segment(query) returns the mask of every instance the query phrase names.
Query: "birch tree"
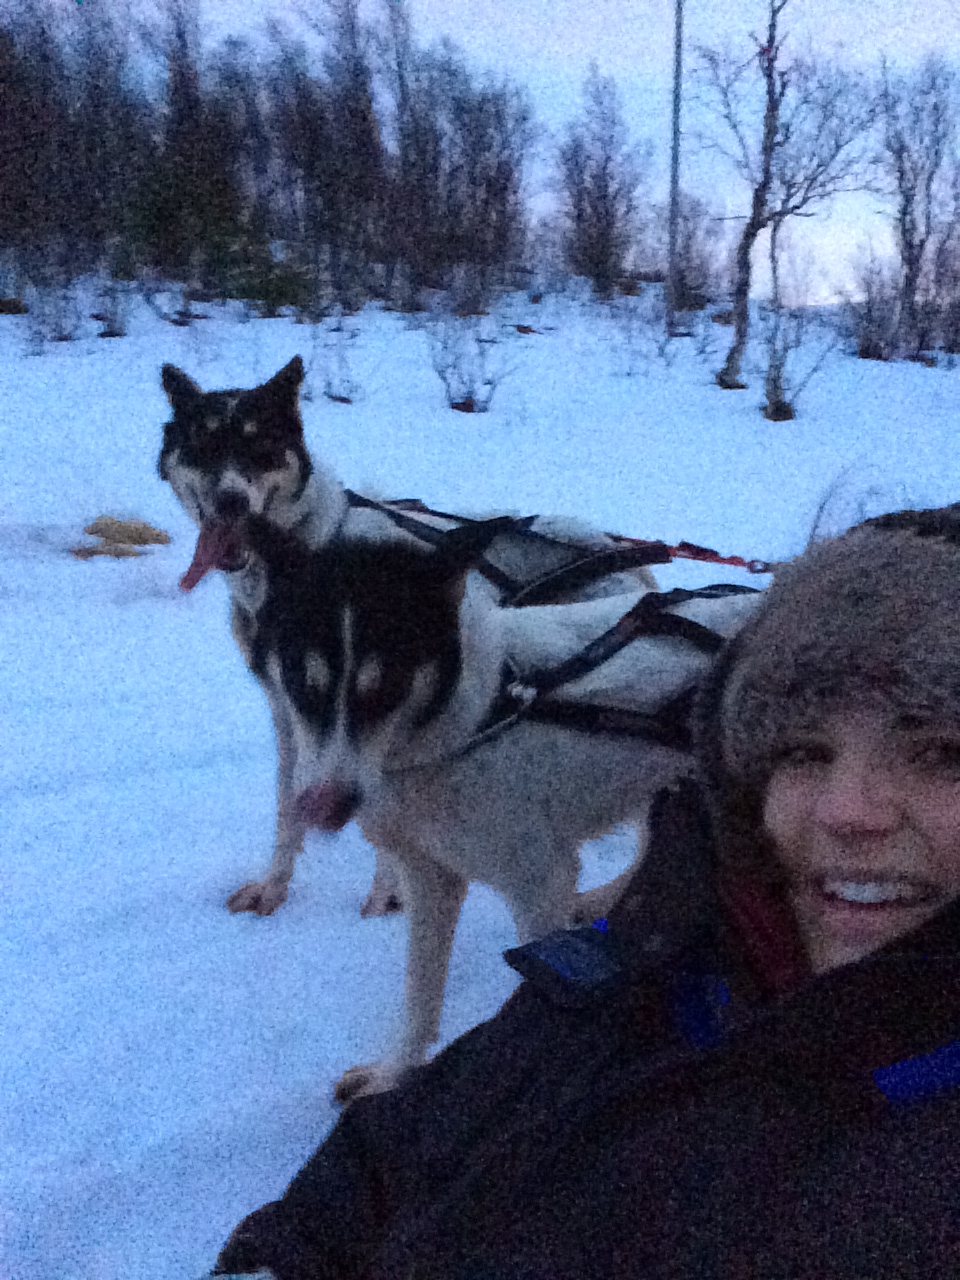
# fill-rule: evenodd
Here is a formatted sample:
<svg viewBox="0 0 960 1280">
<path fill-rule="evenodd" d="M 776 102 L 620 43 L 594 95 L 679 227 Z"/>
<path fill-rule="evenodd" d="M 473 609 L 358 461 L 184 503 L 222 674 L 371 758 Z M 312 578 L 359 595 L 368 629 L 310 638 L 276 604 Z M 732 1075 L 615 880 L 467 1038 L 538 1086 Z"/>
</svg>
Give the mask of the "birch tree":
<svg viewBox="0 0 960 1280">
<path fill-rule="evenodd" d="M 843 69 L 785 55 L 781 16 L 791 0 L 769 0 L 765 35 L 752 37 L 755 48 L 748 58 L 739 60 L 730 53 L 702 48 L 698 57 L 703 99 L 719 128 L 708 143 L 728 160 L 750 191 L 750 206 L 736 250 L 733 298 L 734 338 L 716 382 L 724 389 L 742 389 L 741 366 L 748 338 L 753 249 L 760 234 L 769 228 L 776 244 L 778 232 L 787 218 L 813 215 L 816 207 L 839 193 L 862 188 L 868 136 L 873 118 L 871 99 L 859 77 Z"/>
<path fill-rule="evenodd" d="M 624 274 L 634 230 L 635 194 L 640 178 L 639 154 L 631 147 L 615 83 L 592 67 L 584 85 L 585 106 L 582 118 L 570 126 L 558 156 L 565 228 L 564 248 L 567 264 L 572 273 L 590 278 L 599 297 L 609 297 L 617 278 Z"/>
<path fill-rule="evenodd" d="M 894 204 L 893 220 L 901 268 L 896 348 L 914 356 L 929 340 L 919 301 L 925 275 L 932 276 L 934 284 L 954 246 L 960 227 L 960 164 L 957 154 L 956 77 L 940 58 L 931 58 L 912 73 L 893 75 L 885 66 L 880 97 L 881 142 L 878 160 L 883 185 Z"/>
</svg>

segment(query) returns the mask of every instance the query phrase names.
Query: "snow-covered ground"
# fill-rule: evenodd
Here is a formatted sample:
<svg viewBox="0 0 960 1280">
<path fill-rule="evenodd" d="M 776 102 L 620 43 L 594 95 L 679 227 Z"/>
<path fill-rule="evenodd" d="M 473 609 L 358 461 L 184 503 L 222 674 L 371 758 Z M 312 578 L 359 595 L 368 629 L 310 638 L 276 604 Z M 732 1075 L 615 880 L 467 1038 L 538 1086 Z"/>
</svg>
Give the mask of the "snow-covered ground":
<svg viewBox="0 0 960 1280">
<path fill-rule="evenodd" d="M 176 362 L 207 388 L 255 385 L 300 351 L 310 368 L 304 414 L 308 443 L 353 487 L 469 512 L 499 509 L 570 514 L 624 534 L 699 542 L 748 557 L 780 559 L 801 549 L 824 497 L 828 528 L 889 506 L 939 504 L 960 497 L 954 418 L 960 371 L 858 362 L 835 352 L 806 391 L 795 423 L 769 424 L 758 412 L 762 379 L 753 370 L 748 392 L 722 393 L 689 340 L 670 365 L 635 347 L 600 308 L 560 298 L 536 306 L 516 295 L 486 324 L 495 357 L 512 367 L 485 417 L 446 409 L 423 329 L 375 308 L 346 321 L 348 336 L 320 336 L 286 319 L 243 322 L 223 308 L 183 330 L 136 310 L 127 339 L 99 342 L 94 334 L 29 355 L 25 319 L 0 317 L 0 720 L 3 727 L 0 956 L 0 1280 L 187 1280 L 202 1275 L 238 1218 L 278 1193 L 335 1121 L 331 1084 L 347 1066 L 376 1057 L 394 1028 L 402 985 L 405 920 L 361 920 L 357 911 L 372 876 L 373 854 L 355 829 L 309 843 L 286 905 L 271 919 L 228 915 L 225 895 L 266 866 L 273 836 L 275 759 L 267 708 L 228 634 L 226 585 L 214 575 L 188 596 L 176 588 L 192 552 L 194 531 L 154 468 L 167 406 L 158 382 L 161 362 Z M 444 1043 L 495 1010 L 515 984 L 499 953 L 514 940 L 509 914 L 491 891 L 474 887 L 462 912 L 443 1023 Z M 78 561 L 67 553 L 89 520 L 104 513 L 148 519 L 174 539 L 139 559 Z M 584 884 L 608 878 L 630 857 L 624 834 L 591 849 Z M 741 572 L 686 565 L 659 572 L 663 585 L 749 579 Z M 357 385 L 353 406 L 334 404 L 322 395 L 326 376 Z"/>
</svg>

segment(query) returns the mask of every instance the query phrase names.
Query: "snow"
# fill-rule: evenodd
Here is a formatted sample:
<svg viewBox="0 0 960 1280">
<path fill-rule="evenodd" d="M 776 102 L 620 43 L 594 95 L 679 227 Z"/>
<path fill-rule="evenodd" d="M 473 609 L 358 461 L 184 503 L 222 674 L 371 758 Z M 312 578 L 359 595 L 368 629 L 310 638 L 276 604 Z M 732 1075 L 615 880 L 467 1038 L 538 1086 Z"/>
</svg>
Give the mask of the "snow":
<svg viewBox="0 0 960 1280">
<path fill-rule="evenodd" d="M 866 511 L 950 502 L 960 491 L 953 416 L 958 372 L 856 361 L 836 350 L 803 395 L 795 423 L 769 424 L 758 412 L 762 377 L 750 368 L 748 392 L 722 393 L 711 382 L 719 362 L 685 341 L 668 364 L 599 307 L 557 296 L 536 307 L 517 294 L 483 324 L 511 372 L 497 389 L 490 414 L 470 417 L 446 409 L 422 324 L 375 308 L 345 319 L 345 334 L 317 333 L 288 319 L 241 321 L 234 308 L 203 307 L 210 317 L 179 330 L 136 308 L 127 339 L 98 342 L 91 327 L 76 340 L 31 353 L 27 319 L 0 316 L 0 719 L 7 748 L 2 758 L 0 1054 L 0 1277 L 15 1280 L 186 1280 L 203 1274 L 236 1221 L 281 1190 L 337 1119 L 331 1085 L 347 1066 L 377 1057 L 397 1023 L 405 942 L 404 918 L 361 920 L 357 911 L 371 879 L 374 856 L 355 828 L 309 842 L 286 905 L 271 919 L 228 915 L 225 895 L 266 868 L 273 837 L 275 760 L 268 711 L 229 634 L 226 585 L 213 575 L 188 597 L 176 585 L 191 556 L 194 530 L 154 468 L 167 406 L 158 382 L 161 362 L 176 362 L 207 388 L 257 384 L 301 351 L 310 369 L 304 413 L 308 443 L 351 487 L 467 512 L 502 510 L 567 514 L 628 535 L 698 542 L 750 558 L 781 559 L 800 551 L 826 497 L 822 526 L 838 528 Z M 499 953 L 515 941 L 509 914 L 491 891 L 475 886 L 464 908 L 453 956 L 441 1038 L 445 1043 L 495 1011 L 516 983 Z M 143 517 L 171 533 L 172 543 L 133 560 L 77 560 L 66 553 L 97 514 Z M 630 859 L 630 837 L 622 832 L 590 850 L 583 885 L 610 878 Z M 663 585 L 752 580 L 741 571 L 684 564 L 657 572 Z M 352 407 L 323 397 L 325 378 L 349 378 L 360 391 Z M 540 332 L 521 337 L 512 326 L 522 321 Z"/>
</svg>

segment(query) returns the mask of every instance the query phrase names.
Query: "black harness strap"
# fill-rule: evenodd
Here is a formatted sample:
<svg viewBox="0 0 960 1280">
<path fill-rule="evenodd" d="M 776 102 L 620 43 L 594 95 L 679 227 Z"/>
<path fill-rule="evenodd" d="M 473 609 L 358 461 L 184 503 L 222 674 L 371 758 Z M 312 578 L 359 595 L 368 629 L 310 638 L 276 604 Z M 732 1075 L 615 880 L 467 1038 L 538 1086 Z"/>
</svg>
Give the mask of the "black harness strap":
<svg viewBox="0 0 960 1280">
<path fill-rule="evenodd" d="M 413 512 L 438 518 L 447 519 L 462 524 L 481 523 L 485 517 L 471 517 L 460 514 L 450 513 L 430 508 L 418 498 L 391 499 L 389 506 L 394 509 L 406 512 Z M 356 494 L 351 491 L 347 491 L 349 498 L 357 498 L 355 505 L 366 505 L 374 501 Z"/>
<path fill-rule="evenodd" d="M 645 738 L 665 747 L 686 751 L 691 749 L 692 739 L 690 720 L 696 690 L 695 686 L 690 686 L 654 712 L 557 700 L 536 701 L 530 705 L 525 718 L 591 733 L 604 733 Z"/>
<path fill-rule="evenodd" d="M 386 516 L 399 528 L 431 546 L 439 545 L 449 531 L 437 528 L 406 512 L 414 510 L 440 518 L 453 520 L 460 525 L 481 523 L 475 519 L 430 510 L 416 499 L 401 500 L 395 504 L 388 505 L 349 490 L 344 490 L 349 506 L 375 510 Z M 478 571 L 492 583 L 504 597 L 516 592 L 517 586 L 511 577 L 484 558 L 477 566 Z M 526 533 L 536 516 L 526 517 L 511 517 L 518 531 Z"/>
<path fill-rule="evenodd" d="M 557 568 L 549 570 L 531 583 L 518 585 L 516 580 L 485 557 L 476 568 L 500 591 L 504 607 L 521 607 L 554 602 L 558 595 L 575 591 L 614 573 L 637 567 L 671 562 L 670 548 L 664 542 L 652 542 L 642 546 L 628 545 L 600 548 Z M 432 546 L 439 545 L 447 531 L 438 529 L 410 512 L 448 520 L 460 525 L 482 523 L 477 519 L 430 509 L 417 499 L 391 500 L 389 505 L 346 489 L 345 495 L 351 507 L 375 510 L 386 516 L 398 527 Z M 516 532 L 529 538 L 574 552 L 580 550 L 576 544 L 532 528 L 537 516 L 504 518 L 512 520 Z"/>
<path fill-rule="evenodd" d="M 666 543 L 658 542 L 642 547 L 623 546 L 600 549 L 558 569 L 550 571 L 518 591 L 503 603 L 513 607 L 524 607 L 551 602 L 559 594 L 581 589 L 589 583 L 626 569 L 654 564 L 670 563 L 671 557 Z M 533 536 L 541 536 L 533 530 Z"/>
<path fill-rule="evenodd" d="M 409 507 L 409 500 L 390 506 L 359 494 L 351 490 L 345 490 L 345 495 L 351 507 L 375 510 L 387 516 L 398 527 L 430 545 L 438 545 L 443 539 L 447 531 L 436 528 L 423 520 L 414 518 L 399 507 Z M 461 517 L 449 517 L 459 521 Z"/>
<path fill-rule="evenodd" d="M 754 593 L 755 589 L 733 584 L 716 584 L 709 587 L 695 590 L 677 589 L 662 593 L 650 592 L 644 595 L 614 626 L 590 643 L 578 654 L 548 671 L 536 672 L 524 680 L 525 684 L 535 689 L 537 697 L 559 686 L 581 678 L 614 656 L 639 636 L 669 636 L 688 641 L 704 652 L 714 654 L 723 646 L 723 638 L 710 628 L 687 618 L 668 612 L 670 608 L 693 599 L 716 598 L 732 594 Z"/>
</svg>

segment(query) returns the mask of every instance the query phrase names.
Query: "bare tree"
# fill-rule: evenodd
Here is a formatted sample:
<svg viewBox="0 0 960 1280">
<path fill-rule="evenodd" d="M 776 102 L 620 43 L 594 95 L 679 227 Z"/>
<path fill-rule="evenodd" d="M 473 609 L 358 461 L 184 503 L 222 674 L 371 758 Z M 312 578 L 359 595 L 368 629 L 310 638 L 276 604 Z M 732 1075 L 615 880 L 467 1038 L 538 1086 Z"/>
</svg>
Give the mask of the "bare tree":
<svg viewBox="0 0 960 1280">
<path fill-rule="evenodd" d="M 669 204 L 656 202 L 640 207 L 636 222 L 635 266 L 644 278 L 666 277 L 665 295 L 672 291 L 674 314 L 699 311 L 728 288 L 728 249 L 727 222 L 699 196 L 680 189 L 674 209 L 672 198 Z M 665 324 L 669 333 L 673 333 L 677 324 L 670 322 L 669 299 L 665 297 Z"/>
<path fill-rule="evenodd" d="M 889 361 L 896 352 L 897 337 L 899 284 L 895 261 L 879 256 L 872 250 L 862 255 L 854 270 L 855 288 L 848 293 L 844 300 L 844 318 L 847 335 L 853 340 L 858 358 L 882 361 Z"/>
<path fill-rule="evenodd" d="M 387 27 L 383 55 L 393 114 L 385 131 L 392 145 L 387 249 L 391 261 L 402 268 L 407 306 L 418 306 L 425 287 L 448 287 L 455 278 L 462 282 L 469 276 L 471 303 L 461 289 L 465 309 L 484 309 L 496 276 L 517 263 L 526 233 L 522 191 L 524 170 L 532 139 L 531 112 L 524 95 L 505 80 L 477 79 L 452 44 L 446 40 L 428 52 L 415 47 L 406 6 L 398 0 L 390 0 L 386 11 Z"/>
<path fill-rule="evenodd" d="M 489 410 L 494 394 L 503 380 L 514 372 L 514 368 L 506 363 L 501 348 L 496 353 L 490 349 L 500 341 L 493 336 L 480 317 L 458 317 L 448 309 L 442 308 L 431 315 L 426 324 L 433 366 L 443 385 L 448 406 L 462 413 L 484 413 Z"/>
<path fill-rule="evenodd" d="M 858 78 L 837 68 L 821 66 L 806 58 L 785 58 L 779 18 L 791 0 L 768 0 L 767 30 L 763 38 L 753 36 L 756 50 L 746 61 L 737 61 L 728 53 L 700 50 L 700 68 L 706 103 L 722 126 L 723 139 L 711 142 L 729 160 L 751 191 L 750 209 L 737 248 L 733 299 L 734 337 L 723 367 L 715 377 L 719 387 L 741 389 L 740 370 L 748 336 L 753 247 L 762 231 L 771 228 L 776 250 L 777 233 L 787 218 L 812 215 L 812 206 L 864 184 L 860 172 L 872 116 L 869 97 Z"/>
<path fill-rule="evenodd" d="M 332 22 L 332 39 L 326 62 L 329 91 L 329 118 L 336 149 L 325 199 L 329 213 L 329 252 L 330 272 L 335 296 L 342 305 L 352 306 L 361 300 L 364 266 L 378 256 L 385 162 L 379 123 L 374 107 L 370 33 L 360 18 L 358 0 L 325 0 Z"/>
<path fill-rule="evenodd" d="M 884 185 L 895 203 L 894 223 L 901 267 L 898 349 L 916 356 L 929 340 L 919 301 L 925 273 L 936 274 L 938 265 L 948 260 L 960 226 L 960 162 L 957 155 L 956 78 L 940 58 L 930 58 L 915 72 L 893 76 L 885 66 L 880 97 L 882 140 L 878 161 Z"/>
<path fill-rule="evenodd" d="M 624 275 L 627 255 L 632 241 L 636 191 L 641 174 L 637 152 L 630 147 L 617 91 L 613 80 L 601 76 L 593 66 L 584 86 L 585 108 L 583 118 L 571 126 L 558 155 L 566 225 L 565 249 L 568 266 L 576 274 L 589 277 L 601 298 L 609 295 L 617 278 Z"/>
</svg>

